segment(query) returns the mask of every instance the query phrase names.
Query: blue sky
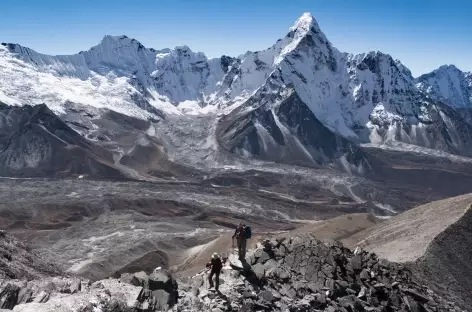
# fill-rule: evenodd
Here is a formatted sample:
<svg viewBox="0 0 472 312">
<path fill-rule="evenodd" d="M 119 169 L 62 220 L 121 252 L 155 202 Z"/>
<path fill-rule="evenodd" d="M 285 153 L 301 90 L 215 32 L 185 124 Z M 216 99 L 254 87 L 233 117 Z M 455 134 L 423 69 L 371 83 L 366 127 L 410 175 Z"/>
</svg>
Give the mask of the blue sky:
<svg viewBox="0 0 472 312">
<path fill-rule="evenodd" d="M 472 71 L 472 0 L 462 0 L 286 0 L 282 1 L 272 0 L 164 0 L 83 0 L 79 1 L 65 0 L 0 0 L 0 41 L 18 43 L 46 54 L 70 54 L 85 50 L 98 43 L 105 34 L 134 37 L 146 46 L 158 49 L 185 44 L 195 51 L 201 51 L 212 57 L 227 55 L 236 56 L 248 50 L 265 49 L 287 33 L 288 29 L 301 14 L 311 11 L 332 44 L 344 52 L 360 53 L 372 50 L 379 50 L 401 60 L 417 75 L 427 72 L 444 64 L 454 64 L 464 71 Z"/>
</svg>

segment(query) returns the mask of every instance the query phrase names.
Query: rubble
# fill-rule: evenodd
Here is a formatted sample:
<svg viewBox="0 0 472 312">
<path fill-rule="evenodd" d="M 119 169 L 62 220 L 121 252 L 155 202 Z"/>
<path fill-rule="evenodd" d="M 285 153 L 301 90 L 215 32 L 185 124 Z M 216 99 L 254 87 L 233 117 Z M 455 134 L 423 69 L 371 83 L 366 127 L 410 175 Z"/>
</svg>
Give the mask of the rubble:
<svg viewBox="0 0 472 312">
<path fill-rule="evenodd" d="M 176 281 L 168 271 L 159 268 L 149 275 L 143 272 L 123 274 L 120 279 L 106 279 L 94 283 L 70 277 L 47 278 L 28 282 L 16 280 L 5 280 L 0 283 L 0 308 L 23 312 L 70 311 L 86 312 L 91 311 L 138 311 L 142 312 L 161 311 L 189 312 L 206 311 L 218 312 L 231 311 L 269 311 L 292 312 L 315 311 L 347 312 L 362 311 L 406 311 L 462 312 L 460 308 L 436 294 L 426 286 L 421 284 L 405 266 L 379 259 L 376 254 L 357 249 L 355 253 L 338 243 L 320 241 L 310 234 L 265 241 L 255 249 L 248 252 L 246 260 L 240 261 L 235 254 L 229 256 L 220 275 L 220 290 L 208 289 L 208 272 L 204 270 L 192 277 Z"/>
</svg>

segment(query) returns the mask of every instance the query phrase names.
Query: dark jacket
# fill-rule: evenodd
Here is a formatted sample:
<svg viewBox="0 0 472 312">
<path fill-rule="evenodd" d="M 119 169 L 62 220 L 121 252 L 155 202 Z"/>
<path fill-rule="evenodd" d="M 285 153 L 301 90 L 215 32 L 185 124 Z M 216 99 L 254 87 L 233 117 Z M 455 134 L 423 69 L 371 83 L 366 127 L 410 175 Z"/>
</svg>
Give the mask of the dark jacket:
<svg viewBox="0 0 472 312">
<path fill-rule="evenodd" d="M 210 263 L 209 263 L 211 267 L 211 270 L 217 272 L 221 271 L 221 270 L 223 266 L 221 258 L 212 258 Z"/>
<path fill-rule="evenodd" d="M 245 234 L 245 227 L 243 226 L 238 226 L 235 231 L 234 235 L 232 236 L 233 238 L 236 237 L 238 239 L 245 239 L 246 235 Z"/>
</svg>

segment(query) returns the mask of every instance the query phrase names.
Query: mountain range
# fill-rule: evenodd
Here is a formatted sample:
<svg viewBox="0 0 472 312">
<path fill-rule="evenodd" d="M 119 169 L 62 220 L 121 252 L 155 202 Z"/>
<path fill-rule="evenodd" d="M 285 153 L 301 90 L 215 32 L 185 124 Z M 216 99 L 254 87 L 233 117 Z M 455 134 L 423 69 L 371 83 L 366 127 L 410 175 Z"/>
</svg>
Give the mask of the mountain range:
<svg viewBox="0 0 472 312">
<path fill-rule="evenodd" d="M 328 40 L 311 14 L 305 13 L 299 18 L 286 35 L 266 50 L 246 53 L 240 56 L 209 59 L 202 53 L 195 53 L 186 46 L 160 50 L 146 48 L 136 40 L 123 36 L 105 36 L 100 44 L 78 54 L 65 56 L 52 56 L 41 54 L 17 44 L 3 43 L 0 49 L 0 101 L 10 105 L 45 104 L 63 120 L 78 108 L 86 115 L 100 116 L 109 110 L 135 118 L 153 121 L 161 120 L 171 116 L 190 116 L 199 115 L 214 116 L 213 120 L 221 119 L 216 136 L 222 147 L 243 157 L 250 155 L 265 159 L 315 166 L 333 162 L 348 162 L 359 170 L 360 163 L 352 151 L 351 145 L 367 144 L 378 146 L 398 142 L 465 156 L 471 155 L 472 133 L 469 112 L 472 107 L 472 74 L 461 71 L 453 66 L 443 66 L 433 72 L 414 78 L 407 67 L 387 54 L 372 52 L 355 55 L 341 52 Z M 83 120 L 72 125 L 75 130 L 87 136 L 95 130 L 84 126 Z"/>
<path fill-rule="evenodd" d="M 303 14 L 284 36 L 265 50 L 210 59 L 184 45 L 171 49 L 154 50 L 126 36 L 107 36 L 96 46 L 74 55 L 49 56 L 14 43 L 0 44 L 0 229 L 0 262 L 0 304 L 0 308 L 12 308 L 16 311 L 50 311 L 52 306 L 70 311 L 86 303 L 85 311 L 96 311 L 102 303 L 93 300 L 122 300 L 139 311 L 159 311 L 155 304 L 175 302 L 176 288 L 156 289 L 149 281 L 161 278 L 172 280 L 155 266 L 173 270 L 180 276 L 177 309 L 226 311 L 263 309 L 267 311 L 285 310 L 286 304 L 298 311 L 311 311 L 315 302 L 328 311 L 368 310 L 409 311 L 462 311 L 451 303 L 470 307 L 469 221 L 472 187 L 472 75 L 449 64 L 415 78 L 404 64 L 381 51 L 354 55 L 340 51 L 333 46 L 310 13 Z M 217 307 L 222 299 L 203 289 L 201 270 L 214 252 L 231 256 L 231 236 L 239 221 L 251 225 L 254 234 L 252 258 L 248 259 L 254 273 L 273 286 L 264 290 L 246 278 L 244 269 L 226 267 L 221 288 L 235 305 Z M 330 245 L 299 234 L 312 233 L 318 238 L 341 240 L 352 252 L 338 244 Z M 391 263 L 359 249 L 363 248 L 400 264 Z M 304 262 L 307 254 L 316 255 L 314 262 Z M 35 279 L 27 283 L 16 279 Z"/>
</svg>

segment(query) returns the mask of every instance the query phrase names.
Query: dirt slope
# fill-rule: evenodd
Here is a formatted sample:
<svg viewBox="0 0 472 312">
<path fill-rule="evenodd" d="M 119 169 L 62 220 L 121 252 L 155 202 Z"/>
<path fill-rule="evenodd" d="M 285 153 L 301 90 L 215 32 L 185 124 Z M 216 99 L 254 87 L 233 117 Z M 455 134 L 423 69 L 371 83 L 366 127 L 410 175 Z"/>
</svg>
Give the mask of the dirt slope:
<svg viewBox="0 0 472 312">
<path fill-rule="evenodd" d="M 269 233 L 261 233 L 257 227 L 253 230 L 257 231 L 249 242 L 247 248 L 251 249 L 256 247 L 257 243 L 266 238 L 274 236 L 281 237 L 285 237 L 289 235 L 295 236 L 308 233 L 314 234 L 317 239 L 324 240 L 338 240 L 358 232 L 379 223 L 381 220 L 376 218 L 369 214 L 365 213 L 356 213 L 354 214 L 344 215 L 323 221 L 307 224 L 291 231 L 283 231 L 278 234 L 273 232 Z M 194 247 L 184 251 L 174 259 L 174 263 L 179 264 L 173 267 L 176 276 L 191 276 L 203 269 L 213 253 L 217 252 L 224 256 L 234 251 L 232 247 L 232 241 L 231 237 L 233 233 L 229 231 L 217 238 L 205 244 Z"/>
<path fill-rule="evenodd" d="M 308 233 L 313 233 L 317 239 L 324 240 L 340 240 L 353 235 L 361 231 L 371 227 L 381 222 L 382 220 L 375 217 L 370 214 L 364 213 L 355 213 L 353 214 L 344 215 L 318 222 L 305 225 L 292 231 L 293 235 Z"/>
<path fill-rule="evenodd" d="M 465 213 L 472 202 L 472 194 L 464 195 L 437 201 L 422 205 L 401 214 L 358 233 L 348 238 L 342 240 L 344 244 L 352 248 L 357 246 L 361 246 L 369 251 L 377 253 L 379 256 L 395 262 L 405 262 L 414 261 L 423 255 L 433 239 L 444 231 L 452 224 L 458 221 Z"/>
<path fill-rule="evenodd" d="M 472 209 L 468 209 L 466 213 L 455 223 L 450 226 L 435 238 L 428 247 L 425 254 L 416 263 L 420 272 L 425 276 L 436 292 L 450 294 L 455 302 L 461 302 L 464 307 L 472 307 L 472 299 L 470 295 L 472 292 L 472 264 L 470 260 L 472 257 Z"/>
</svg>

